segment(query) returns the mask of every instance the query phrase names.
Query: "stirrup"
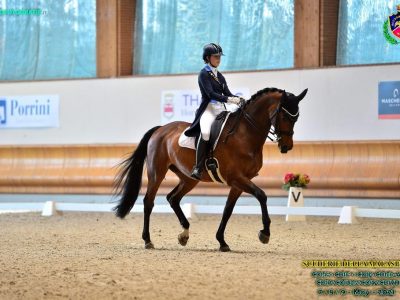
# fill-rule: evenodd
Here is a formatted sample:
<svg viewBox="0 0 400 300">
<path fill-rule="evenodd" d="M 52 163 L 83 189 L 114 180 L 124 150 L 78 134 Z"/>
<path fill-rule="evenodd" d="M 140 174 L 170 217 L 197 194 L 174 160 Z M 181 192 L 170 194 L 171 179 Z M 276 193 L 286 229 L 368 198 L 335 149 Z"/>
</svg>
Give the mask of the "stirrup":
<svg viewBox="0 0 400 300">
<path fill-rule="evenodd" d="M 202 170 L 200 168 L 196 167 L 192 170 L 191 177 L 196 179 L 199 180 L 201 179 L 202 174 Z"/>
</svg>

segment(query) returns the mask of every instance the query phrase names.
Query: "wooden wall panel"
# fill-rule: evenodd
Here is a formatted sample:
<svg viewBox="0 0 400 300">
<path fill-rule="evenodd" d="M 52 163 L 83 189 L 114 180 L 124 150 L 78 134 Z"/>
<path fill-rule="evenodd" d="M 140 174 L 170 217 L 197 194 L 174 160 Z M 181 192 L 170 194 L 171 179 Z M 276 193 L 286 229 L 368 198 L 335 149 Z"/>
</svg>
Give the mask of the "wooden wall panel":
<svg viewBox="0 0 400 300">
<path fill-rule="evenodd" d="M 97 0 L 96 5 L 96 50 L 97 56 L 96 60 L 97 70 L 97 77 L 105 78 L 117 76 L 118 67 L 117 62 L 118 62 L 117 43 L 117 22 L 118 18 L 117 7 L 117 0 Z"/>
<path fill-rule="evenodd" d="M 311 184 L 305 192 L 306 196 L 333 197 L 393 198 L 400 199 L 400 141 L 368 141 L 364 142 L 296 142 L 293 150 L 286 154 L 280 154 L 276 145 L 268 143 L 264 147 L 264 166 L 261 170 L 259 176 L 253 180 L 271 196 L 282 196 L 287 194 L 281 188 L 283 175 L 288 172 L 300 172 L 309 174 L 311 178 Z M 73 146 L 0 146 L 0 193 L 35 193 L 110 194 L 112 190 L 112 182 L 117 170 L 115 166 L 129 153 L 133 151 L 134 145 L 77 145 Z M 228 190 L 225 186 L 214 183 L 201 183 L 190 193 L 200 195 L 227 195 Z M 167 194 L 179 182 L 174 173 L 168 172 L 158 194 Z M 142 193 L 146 188 L 147 180 L 144 176 Z"/>
<path fill-rule="evenodd" d="M 320 59 L 319 66 L 331 66 L 336 65 L 337 39 L 338 31 L 338 22 L 339 4 L 339 0 L 321 0 L 320 5 Z"/>
<path fill-rule="evenodd" d="M 320 18 L 320 0 L 295 0 L 295 10 L 294 17 L 295 21 L 294 36 L 294 50 L 295 68 L 314 67 L 319 66 L 319 58 Z"/>
<path fill-rule="evenodd" d="M 136 1 L 132 0 L 97 0 L 97 15 L 97 28 L 96 33 L 97 45 L 97 77 L 101 77 L 105 78 L 112 77 L 132 75 L 133 49 L 133 36 L 135 11 Z"/>
<path fill-rule="evenodd" d="M 295 0 L 295 37 L 294 41 L 295 61 L 295 68 L 301 68 L 336 65 L 336 53 L 338 22 L 339 0 Z"/>
<path fill-rule="evenodd" d="M 119 0 L 118 3 L 118 63 L 118 76 L 125 76 L 132 75 L 133 69 L 133 40 L 134 24 L 135 16 L 136 0 Z"/>
</svg>

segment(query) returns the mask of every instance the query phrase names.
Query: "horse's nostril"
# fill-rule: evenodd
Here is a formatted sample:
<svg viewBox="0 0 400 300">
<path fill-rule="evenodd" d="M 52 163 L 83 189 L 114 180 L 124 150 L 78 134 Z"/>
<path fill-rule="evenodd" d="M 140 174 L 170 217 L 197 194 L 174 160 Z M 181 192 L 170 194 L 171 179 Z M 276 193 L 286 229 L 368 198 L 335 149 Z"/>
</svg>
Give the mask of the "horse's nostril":
<svg viewBox="0 0 400 300">
<path fill-rule="evenodd" d="M 288 146 L 284 145 L 282 145 L 280 151 L 281 149 L 281 153 L 287 153 L 288 151 Z"/>
</svg>

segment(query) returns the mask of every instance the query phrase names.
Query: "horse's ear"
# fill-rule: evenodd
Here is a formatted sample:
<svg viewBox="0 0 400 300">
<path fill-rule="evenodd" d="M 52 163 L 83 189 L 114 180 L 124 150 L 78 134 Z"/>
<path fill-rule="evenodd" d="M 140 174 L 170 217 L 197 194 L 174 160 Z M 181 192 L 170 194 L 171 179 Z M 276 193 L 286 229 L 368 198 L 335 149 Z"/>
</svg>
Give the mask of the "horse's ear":
<svg viewBox="0 0 400 300">
<path fill-rule="evenodd" d="M 287 102 L 288 98 L 288 96 L 285 90 L 283 90 L 281 101 L 282 103 Z"/>
<path fill-rule="evenodd" d="M 296 97 L 297 101 L 299 102 L 304 98 L 308 91 L 308 89 L 305 89 L 302 93 L 297 96 Z"/>
</svg>

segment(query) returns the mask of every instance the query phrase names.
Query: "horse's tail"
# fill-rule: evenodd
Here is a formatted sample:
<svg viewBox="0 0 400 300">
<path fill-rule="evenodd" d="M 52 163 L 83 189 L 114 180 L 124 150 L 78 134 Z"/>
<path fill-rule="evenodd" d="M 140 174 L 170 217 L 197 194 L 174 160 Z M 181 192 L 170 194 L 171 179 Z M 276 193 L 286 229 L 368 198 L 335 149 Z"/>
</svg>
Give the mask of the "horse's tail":
<svg viewBox="0 0 400 300">
<path fill-rule="evenodd" d="M 114 186 L 115 196 L 122 196 L 117 206 L 113 208 L 116 214 L 120 218 L 124 218 L 132 209 L 138 197 L 141 186 L 144 162 L 147 156 L 147 145 L 152 135 L 160 126 L 156 126 L 148 131 L 143 137 L 132 155 L 120 164 L 121 168 L 116 178 Z"/>
</svg>

